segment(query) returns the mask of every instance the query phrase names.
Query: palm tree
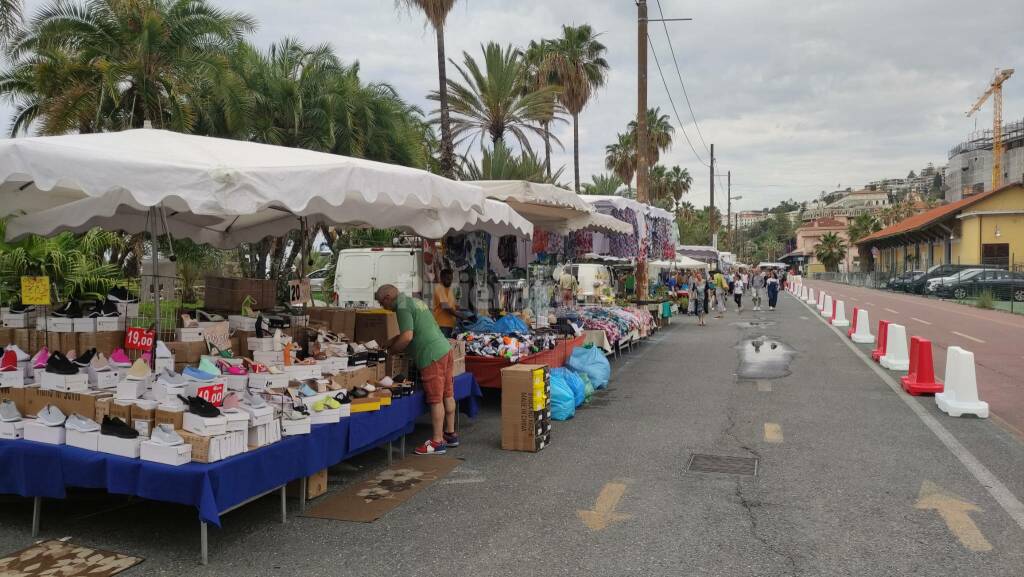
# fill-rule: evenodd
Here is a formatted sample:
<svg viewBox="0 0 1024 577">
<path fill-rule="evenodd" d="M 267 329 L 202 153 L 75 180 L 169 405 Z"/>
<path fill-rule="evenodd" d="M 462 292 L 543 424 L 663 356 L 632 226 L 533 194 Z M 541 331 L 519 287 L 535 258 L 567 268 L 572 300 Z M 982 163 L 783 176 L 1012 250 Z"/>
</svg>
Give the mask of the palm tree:
<svg viewBox="0 0 1024 577">
<path fill-rule="evenodd" d="M 411 9 L 417 9 L 423 12 L 436 34 L 437 57 L 439 84 L 438 94 L 441 138 L 441 175 L 451 178 L 455 176 L 455 166 L 454 141 L 451 129 L 447 86 L 444 26 L 447 17 L 457 0 L 396 0 L 396 4 Z"/>
<path fill-rule="evenodd" d="M 22 10 L 23 8 L 21 0 L 0 0 L 0 45 L 15 34 L 19 28 L 22 21 Z"/>
<path fill-rule="evenodd" d="M 249 16 L 212 7 L 206 0 L 94 0 L 82 5 L 57 0 L 42 8 L 10 41 L 9 56 L 13 66 L 0 78 L 0 92 L 16 102 L 15 120 L 18 128 L 25 130 L 37 119 L 44 135 L 139 127 L 149 120 L 157 127 L 189 132 L 193 128 L 199 104 L 194 99 L 207 86 L 231 86 L 222 80 L 229 71 L 228 53 L 255 24 Z"/>
<path fill-rule="evenodd" d="M 526 65 L 526 71 L 529 81 L 526 90 L 535 91 L 545 87 L 552 86 L 559 90 L 557 76 L 545 68 L 545 63 L 550 46 L 550 42 L 545 39 L 539 42 L 531 41 L 524 53 L 524 58 Z M 552 105 L 552 114 L 537 119 L 543 130 L 543 137 L 545 148 L 545 165 L 548 176 L 551 177 L 551 141 L 553 137 L 550 132 L 550 124 L 555 121 L 565 122 L 565 118 L 557 114 L 562 108 Z M 552 100 L 557 100 L 557 91 L 550 94 Z M 555 137 L 555 141 L 561 148 L 561 143 Z"/>
<path fill-rule="evenodd" d="M 647 111 L 647 125 L 648 145 L 646 152 L 649 167 L 656 165 L 660 159 L 660 153 L 670 148 L 673 141 L 674 130 L 669 116 L 660 113 L 660 108 L 652 108 Z M 628 130 L 633 142 L 636 142 L 637 123 L 634 119 L 628 125 Z"/>
<path fill-rule="evenodd" d="M 846 257 L 847 251 L 845 243 L 841 237 L 834 233 L 827 233 L 821 237 L 819 243 L 815 248 L 815 256 L 825 267 L 827 272 L 838 272 L 838 265 Z"/>
<path fill-rule="evenodd" d="M 551 41 L 546 67 L 556 75 L 562 88 L 558 96 L 560 102 L 573 117 L 574 143 L 574 164 L 575 192 L 580 192 L 579 143 L 579 115 L 589 102 L 594 91 L 605 85 L 609 64 L 605 59 L 606 47 L 597 39 L 599 35 L 587 24 L 576 27 L 563 25 L 561 37 Z"/>
<path fill-rule="evenodd" d="M 765 258 L 770 261 L 774 261 L 779 257 L 783 247 L 782 243 L 776 239 L 770 237 L 763 240 L 760 246 L 760 248 L 763 253 Z"/>
<path fill-rule="evenodd" d="M 670 170 L 661 164 L 653 166 L 649 173 L 651 196 L 652 203 L 667 210 L 674 210 L 675 206 L 690 189 L 692 182 L 692 178 L 686 169 L 675 166 Z"/>
<path fill-rule="evenodd" d="M 220 250 L 206 244 L 198 244 L 189 239 L 175 239 L 173 242 L 176 268 L 181 284 L 181 299 L 183 303 L 194 303 L 198 301 L 196 288 L 208 272 L 221 270 L 227 260 L 228 252 Z M 161 243 L 166 245 L 168 241 L 167 237 L 161 237 Z"/>
<path fill-rule="evenodd" d="M 626 185 L 627 189 L 631 190 L 631 183 L 635 175 L 636 169 L 636 157 L 633 145 L 632 137 L 628 134 L 620 134 L 617 135 L 617 142 L 606 146 L 605 167 L 615 173 Z"/>
<path fill-rule="evenodd" d="M 863 238 L 883 228 L 876 217 L 869 213 L 860 213 L 849 223 L 847 231 L 851 245 Z"/>
<path fill-rule="evenodd" d="M 616 195 L 624 183 L 616 174 L 599 174 L 591 176 L 591 183 L 584 183 L 582 194 L 593 195 Z"/>
<path fill-rule="evenodd" d="M 459 180 L 520 180 L 532 182 L 556 184 L 561 177 L 564 169 L 560 167 L 550 178 L 546 173 L 545 163 L 531 150 L 523 150 L 518 157 L 500 140 L 494 146 L 493 151 L 481 146 L 481 159 L 479 164 L 467 157 L 463 157 L 463 162 L 459 168 Z"/>
<path fill-rule="evenodd" d="M 452 137 L 456 142 L 473 141 L 486 135 L 494 145 L 504 141 L 506 134 L 510 134 L 524 150 L 529 149 L 528 133 L 543 137 L 544 131 L 533 124 L 541 119 L 552 118 L 557 112 L 554 97 L 558 89 L 551 85 L 528 91 L 529 81 L 526 64 L 520 51 L 510 46 L 503 48 L 494 42 L 481 46 L 484 56 L 483 69 L 470 54 L 464 52 L 463 67 L 453 62 L 464 83 L 448 79 L 448 87 L 451 92 L 450 104 L 453 115 Z M 439 101 L 439 93 L 431 93 L 430 99 Z"/>
</svg>

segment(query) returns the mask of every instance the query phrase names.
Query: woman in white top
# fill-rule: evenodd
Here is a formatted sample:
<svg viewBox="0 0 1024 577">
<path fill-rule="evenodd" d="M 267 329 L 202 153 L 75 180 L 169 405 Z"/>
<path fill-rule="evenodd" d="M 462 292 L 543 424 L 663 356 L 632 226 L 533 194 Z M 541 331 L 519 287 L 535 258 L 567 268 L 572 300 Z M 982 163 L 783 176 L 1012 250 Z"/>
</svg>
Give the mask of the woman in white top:
<svg viewBox="0 0 1024 577">
<path fill-rule="evenodd" d="M 740 274 L 736 274 L 734 280 L 733 293 L 738 312 L 742 312 L 742 298 L 744 290 L 744 281 Z"/>
</svg>

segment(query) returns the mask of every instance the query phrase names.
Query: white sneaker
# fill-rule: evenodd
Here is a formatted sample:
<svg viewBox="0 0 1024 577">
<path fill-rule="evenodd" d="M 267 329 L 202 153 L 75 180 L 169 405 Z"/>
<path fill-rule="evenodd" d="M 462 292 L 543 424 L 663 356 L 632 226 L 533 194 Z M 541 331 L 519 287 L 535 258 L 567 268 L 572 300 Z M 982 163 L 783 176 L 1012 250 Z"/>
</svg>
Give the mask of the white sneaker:
<svg viewBox="0 0 1024 577">
<path fill-rule="evenodd" d="M 30 355 L 23 351 L 19 346 L 15 344 L 11 344 L 6 347 L 6 349 L 15 352 L 18 362 L 25 362 L 30 360 Z"/>
<path fill-rule="evenodd" d="M 62 426 L 66 422 L 66 417 L 58 407 L 51 405 L 46 405 L 37 415 L 37 420 L 47 426 L 52 427 Z"/>
<path fill-rule="evenodd" d="M 184 444 L 183 438 L 174 430 L 173 425 L 167 423 L 163 423 L 158 425 L 153 429 L 150 440 L 155 444 L 165 446 L 175 446 Z"/>
<path fill-rule="evenodd" d="M 173 356 L 171 352 L 168 348 L 163 341 L 157 341 L 156 351 L 156 358 L 172 358 Z"/>
<path fill-rule="evenodd" d="M 180 374 L 168 368 L 164 368 L 161 372 L 157 379 L 158 383 L 169 386 L 182 386 L 188 382 L 186 378 Z"/>
<path fill-rule="evenodd" d="M 86 433 L 95 432 L 100 430 L 100 425 L 91 419 L 82 416 L 76 413 L 75 413 L 68 417 L 64 425 L 66 429 Z"/>
<path fill-rule="evenodd" d="M 13 401 L 9 400 L 4 400 L 0 405 L 0 422 L 16 422 L 21 420 L 22 416 L 20 412 Z"/>
<path fill-rule="evenodd" d="M 255 395 L 247 391 L 244 394 L 243 399 L 245 404 L 254 409 L 260 409 L 266 407 L 267 403 L 261 395 Z"/>
</svg>

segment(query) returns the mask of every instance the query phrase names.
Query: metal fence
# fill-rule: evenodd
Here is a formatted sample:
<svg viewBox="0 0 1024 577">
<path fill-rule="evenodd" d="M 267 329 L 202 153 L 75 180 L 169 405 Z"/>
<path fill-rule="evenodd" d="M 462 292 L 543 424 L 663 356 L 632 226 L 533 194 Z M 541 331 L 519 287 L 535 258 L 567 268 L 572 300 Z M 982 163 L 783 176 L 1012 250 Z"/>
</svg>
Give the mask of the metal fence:
<svg viewBox="0 0 1024 577">
<path fill-rule="evenodd" d="M 927 298 L 951 300 L 983 308 L 1003 310 L 1024 315 L 1024 262 L 1011 258 L 978 263 L 957 262 L 949 265 L 937 265 L 928 269 L 918 269 L 858 272 L 811 273 L 811 278 L 856 286 L 918 295 Z"/>
</svg>

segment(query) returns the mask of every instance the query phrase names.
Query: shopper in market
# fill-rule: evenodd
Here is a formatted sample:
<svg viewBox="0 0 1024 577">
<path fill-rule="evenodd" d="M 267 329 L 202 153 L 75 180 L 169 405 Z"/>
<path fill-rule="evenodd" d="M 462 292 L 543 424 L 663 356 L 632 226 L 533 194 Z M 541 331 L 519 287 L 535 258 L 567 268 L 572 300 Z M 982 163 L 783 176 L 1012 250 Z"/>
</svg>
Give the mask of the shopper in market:
<svg viewBox="0 0 1024 577">
<path fill-rule="evenodd" d="M 400 333 L 387 344 L 389 352 L 399 353 L 409 349 L 413 360 L 419 369 L 426 401 L 430 409 L 433 430 L 431 438 L 415 449 L 417 455 L 444 454 L 449 447 L 458 447 L 459 439 L 455 432 L 455 404 L 453 382 L 453 356 L 450 344 L 442 332 L 431 311 L 423 301 L 405 295 L 392 285 L 383 285 L 376 291 L 375 298 L 382 307 L 395 312 Z"/>
<path fill-rule="evenodd" d="M 766 292 L 766 275 L 764 269 L 758 269 L 751 278 L 751 285 L 750 285 L 754 311 L 759 311 L 764 304 Z"/>
<path fill-rule="evenodd" d="M 570 307 L 574 306 L 579 287 L 576 277 L 569 271 L 568 267 L 564 267 L 559 279 L 559 286 L 562 306 L 566 307 Z"/>
<path fill-rule="evenodd" d="M 447 337 L 451 337 L 461 315 L 452 285 L 454 276 L 451 269 L 445 268 L 440 275 L 440 283 L 434 286 L 432 301 L 433 315 L 443 334 Z"/>
<path fill-rule="evenodd" d="M 768 306 L 770 311 L 774 311 L 777 304 L 778 297 L 781 284 L 776 271 L 772 270 L 766 281 L 767 294 L 768 298 Z"/>
<path fill-rule="evenodd" d="M 743 308 L 742 302 L 745 284 L 746 284 L 740 273 L 735 273 L 734 278 L 733 287 L 732 291 L 737 308 L 737 312 L 742 312 Z"/>
<path fill-rule="evenodd" d="M 698 318 L 698 326 L 706 326 L 705 323 L 707 288 L 707 283 L 703 278 L 699 271 L 691 279 L 689 297 L 693 304 L 693 309 Z"/>
<path fill-rule="evenodd" d="M 715 293 L 715 303 L 716 313 L 715 318 L 722 318 L 726 310 L 726 300 L 729 289 L 729 283 L 720 270 L 714 271 L 713 281 Z"/>
</svg>

